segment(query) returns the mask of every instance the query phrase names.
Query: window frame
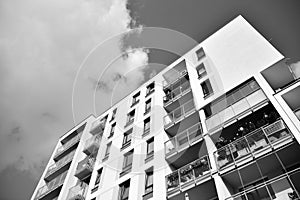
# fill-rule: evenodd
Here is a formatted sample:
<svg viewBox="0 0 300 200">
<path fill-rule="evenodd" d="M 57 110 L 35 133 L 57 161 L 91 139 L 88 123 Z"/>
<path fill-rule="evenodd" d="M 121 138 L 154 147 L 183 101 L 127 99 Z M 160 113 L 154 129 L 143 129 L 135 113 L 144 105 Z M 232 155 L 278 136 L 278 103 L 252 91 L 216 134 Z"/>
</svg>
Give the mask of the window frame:
<svg viewBox="0 0 300 200">
<path fill-rule="evenodd" d="M 150 97 L 145 103 L 145 111 L 144 115 L 150 112 L 151 110 L 151 106 L 152 100 Z"/>
<path fill-rule="evenodd" d="M 153 93 L 155 90 L 155 83 L 153 80 L 153 82 L 147 85 L 146 88 L 146 97 Z"/>
<path fill-rule="evenodd" d="M 131 144 L 132 136 L 133 128 L 132 128 L 128 130 L 123 134 L 122 149 L 130 145 Z"/>
<path fill-rule="evenodd" d="M 206 76 L 207 74 L 207 73 L 204 63 L 200 63 L 196 68 L 197 73 L 198 77 L 198 79 L 200 79 Z M 202 73 L 199 73 L 200 69 L 204 69 Z"/>
<path fill-rule="evenodd" d="M 149 171 L 145 171 L 145 194 L 153 193 L 153 187 L 154 183 L 153 185 L 154 181 L 153 182 L 154 175 L 152 167 Z"/>
<path fill-rule="evenodd" d="M 119 198 L 117 199 L 122 200 L 128 200 L 129 198 L 130 183 L 130 179 L 124 182 L 119 185 Z M 126 195 L 124 198 L 124 194 L 126 194 Z"/>
<path fill-rule="evenodd" d="M 200 83 L 202 90 L 203 94 L 203 98 L 205 99 L 214 94 L 213 88 L 209 79 L 206 79 L 206 80 Z"/>
<path fill-rule="evenodd" d="M 132 107 L 138 103 L 139 103 L 140 99 L 139 100 L 140 92 L 141 91 L 137 92 L 134 96 L 133 94 L 131 106 Z"/>
</svg>

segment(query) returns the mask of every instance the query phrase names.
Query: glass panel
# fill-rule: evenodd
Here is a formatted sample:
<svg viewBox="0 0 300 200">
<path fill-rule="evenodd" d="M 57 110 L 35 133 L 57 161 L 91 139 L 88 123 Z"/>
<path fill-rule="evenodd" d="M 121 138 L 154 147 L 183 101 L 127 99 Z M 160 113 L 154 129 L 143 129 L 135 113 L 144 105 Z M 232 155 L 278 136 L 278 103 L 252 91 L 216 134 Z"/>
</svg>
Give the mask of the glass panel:
<svg viewBox="0 0 300 200">
<path fill-rule="evenodd" d="M 250 148 L 251 151 L 253 152 L 259 150 L 268 145 L 268 141 L 267 141 L 266 137 L 263 132 L 262 129 L 260 129 L 253 132 L 246 136 L 246 138 L 249 144 Z"/>
<path fill-rule="evenodd" d="M 168 113 L 164 118 L 164 125 L 166 126 L 172 123 L 173 123 L 173 113 Z"/>
<path fill-rule="evenodd" d="M 215 152 L 215 157 L 219 168 L 221 168 L 228 164 L 233 163 L 233 158 L 229 148 L 229 146 L 226 146 L 221 148 Z"/>
<path fill-rule="evenodd" d="M 202 131 L 201 126 L 202 125 L 198 124 L 194 126 L 189 129 L 188 132 L 189 142 L 191 143 L 195 141 L 200 138 L 201 138 L 202 134 Z"/>
<path fill-rule="evenodd" d="M 166 155 L 170 154 L 176 151 L 176 143 L 175 138 L 171 138 L 170 140 L 165 143 L 165 151 Z"/>
<path fill-rule="evenodd" d="M 268 186 L 267 186 L 271 194 L 273 199 L 297 199 L 298 196 L 294 189 L 292 187 L 286 177 L 276 181 L 272 183 L 268 184 Z"/>
<path fill-rule="evenodd" d="M 236 115 L 240 114 L 245 111 L 249 109 L 250 109 L 250 107 L 246 100 L 245 99 L 241 99 L 243 100 L 238 101 L 232 105 L 233 110 L 235 114 Z"/>
<path fill-rule="evenodd" d="M 208 157 L 206 156 L 198 160 L 193 163 L 192 164 L 194 170 L 194 174 L 196 178 L 199 178 L 204 175 L 210 172 L 210 167 L 208 159 Z"/>
<path fill-rule="evenodd" d="M 231 144 L 230 146 L 232 154 L 234 159 L 237 160 L 242 157 L 249 154 L 250 152 L 250 148 L 249 150 L 247 142 L 245 138 L 241 138 Z"/>
<path fill-rule="evenodd" d="M 186 114 L 195 108 L 194 105 L 193 100 L 190 101 L 185 104 L 184 103 L 183 109 L 184 107 L 184 114 Z"/>
<path fill-rule="evenodd" d="M 193 169 L 191 165 L 188 165 L 184 167 L 179 170 L 180 172 L 180 183 L 183 184 L 191 181 L 194 180 L 195 176 L 194 177 Z"/>
<path fill-rule="evenodd" d="M 174 111 L 174 121 L 176 121 L 180 119 L 183 115 L 183 112 L 182 107 L 180 107 Z"/>
<path fill-rule="evenodd" d="M 206 123 L 208 130 L 210 130 L 219 125 L 222 123 L 220 119 L 219 114 L 217 114 L 210 117 L 211 118 L 206 119 Z"/>
<path fill-rule="evenodd" d="M 181 134 L 177 136 L 178 148 L 179 149 L 183 148 L 189 145 L 188 141 L 188 137 L 187 132 L 182 132 L 184 133 L 179 133 Z"/>
<path fill-rule="evenodd" d="M 266 100 L 266 96 L 264 94 L 262 90 L 259 90 L 246 97 L 247 100 L 251 107 L 254 106 L 263 101 Z"/>
<path fill-rule="evenodd" d="M 179 176 L 177 171 L 174 172 L 166 176 L 167 190 L 168 191 L 172 190 L 173 189 L 178 187 L 179 185 Z"/>
</svg>

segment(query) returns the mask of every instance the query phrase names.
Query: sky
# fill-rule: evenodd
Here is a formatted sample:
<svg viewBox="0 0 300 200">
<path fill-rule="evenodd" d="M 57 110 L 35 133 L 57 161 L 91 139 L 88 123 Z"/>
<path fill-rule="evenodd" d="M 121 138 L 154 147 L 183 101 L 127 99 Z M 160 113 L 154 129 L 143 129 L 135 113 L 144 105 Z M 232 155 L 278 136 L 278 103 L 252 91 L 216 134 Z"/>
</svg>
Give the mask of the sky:
<svg viewBox="0 0 300 200">
<path fill-rule="evenodd" d="M 135 41 L 147 27 L 162 27 L 178 31 L 200 42 L 212 34 L 237 16 L 242 15 L 267 39 L 282 53 L 287 57 L 291 59 L 291 63 L 299 63 L 300 57 L 300 23 L 300 2 L 296 0 L 272 0 L 254 1 L 228 0 L 224 1 L 216 0 L 101 0 L 0 0 L 0 154 L 0 200 L 18 200 L 29 199 L 54 148 L 59 137 L 80 121 L 92 113 L 96 115 L 104 111 L 113 103 L 117 101 L 172 62 L 177 56 L 172 53 L 157 49 L 147 49 Z M 182 45 L 180 51 L 185 52 L 194 46 Z"/>
</svg>

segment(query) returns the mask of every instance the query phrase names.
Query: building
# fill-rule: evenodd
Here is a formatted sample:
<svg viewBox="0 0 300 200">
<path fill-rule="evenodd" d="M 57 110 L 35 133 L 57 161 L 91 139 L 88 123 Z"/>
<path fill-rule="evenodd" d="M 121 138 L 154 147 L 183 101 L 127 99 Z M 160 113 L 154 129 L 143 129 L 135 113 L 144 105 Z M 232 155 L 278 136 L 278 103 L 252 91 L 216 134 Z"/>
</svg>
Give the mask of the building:
<svg viewBox="0 0 300 200">
<path fill-rule="evenodd" d="M 121 200 L 159 200 L 163 199 L 176 200 L 212 200 L 239 199 L 260 200 L 274 199 L 279 200 L 300 199 L 300 109 L 300 76 L 299 69 L 295 69 L 288 65 L 285 57 L 278 51 L 243 18 L 239 16 L 169 66 L 98 117 L 90 116 L 60 138 L 47 166 L 30 200 L 98 200 L 102 199 Z"/>
</svg>

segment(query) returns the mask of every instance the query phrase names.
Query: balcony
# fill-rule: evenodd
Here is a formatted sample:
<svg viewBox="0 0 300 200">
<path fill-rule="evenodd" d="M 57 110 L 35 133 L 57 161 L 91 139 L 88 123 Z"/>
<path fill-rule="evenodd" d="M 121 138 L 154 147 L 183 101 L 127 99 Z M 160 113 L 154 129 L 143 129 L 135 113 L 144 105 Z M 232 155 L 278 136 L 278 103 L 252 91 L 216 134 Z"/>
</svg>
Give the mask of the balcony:
<svg viewBox="0 0 300 200">
<path fill-rule="evenodd" d="M 77 185 L 71 188 L 70 189 L 66 200 L 85 200 L 85 198 L 87 194 L 88 188 L 88 184 L 84 183 L 79 184 L 81 185 Z"/>
<path fill-rule="evenodd" d="M 188 129 L 178 134 L 177 135 L 166 142 L 165 143 L 165 155 L 166 159 L 171 156 L 188 147 L 192 145 L 201 139 L 202 139 L 202 128 L 200 123 L 198 123 Z"/>
<path fill-rule="evenodd" d="M 164 102 L 164 106 L 168 106 L 171 103 L 175 101 L 181 97 L 183 96 L 190 91 L 191 91 L 191 89 L 189 81 L 186 81 L 186 82 L 169 91 L 165 97 L 164 95 L 163 102 Z"/>
<path fill-rule="evenodd" d="M 56 197 L 59 193 L 59 190 L 63 184 L 66 176 L 67 175 L 67 171 L 65 172 L 51 181 L 46 185 L 45 185 L 38 190 L 36 195 L 35 200 L 42 200 L 48 198 L 46 199 L 51 199 Z"/>
<path fill-rule="evenodd" d="M 56 161 L 58 160 L 69 153 L 70 152 L 75 149 L 75 144 L 76 144 L 80 141 L 82 134 L 83 133 L 81 133 L 77 135 L 71 139 L 66 143 L 58 148 L 55 155 L 54 160 Z"/>
<path fill-rule="evenodd" d="M 73 157 L 75 153 L 75 150 L 64 157 L 60 160 L 49 167 L 44 179 L 45 181 L 49 181 L 51 180 L 58 174 L 62 171 L 65 170 L 65 167 L 72 162 Z"/>
<path fill-rule="evenodd" d="M 170 195 L 179 191 L 183 191 L 204 182 L 210 178 L 211 176 L 211 167 L 210 165 L 208 156 L 204 156 L 186 165 L 166 176 L 166 184 L 167 194 Z"/>
<path fill-rule="evenodd" d="M 216 162 L 219 170 L 221 170 L 226 166 L 241 165 L 243 160 L 248 162 L 248 158 L 252 159 L 260 156 L 265 154 L 269 152 L 273 149 L 276 149 L 286 144 L 291 142 L 292 136 L 288 131 L 282 119 L 280 119 L 273 123 L 257 129 L 238 139 L 232 142 L 227 145 L 220 148 L 214 153 Z"/>
<path fill-rule="evenodd" d="M 75 174 L 76 177 L 81 180 L 88 176 L 88 175 L 92 173 L 94 166 L 95 162 L 95 158 L 91 157 L 87 156 L 89 157 L 87 157 L 78 163 L 78 164 Z"/>
<path fill-rule="evenodd" d="M 298 119 L 300 120 L 300 108 L 296 109 L 295 108 L 294 112 Z"/>
<path fill-rule="evenodd" d="M 191 100 L 185 103 L 176 109 L 172 111 L 173 112 L 167 114 L 164 118 L 164 128 L 167 129 L 173 125 L 177 123 L 183 119 L 187 117 L 191 114 L 196 111 L 193 100 L 192 98 Z"/>
<path fill-rule="evenodd" d="M 107 119 L 105 118 L 101 118 L 103 119 L 98 119 L 94 122 L 92 124 L 91 128 L 90 133 L 94 135 L 97 134 L 102 134 L 104 130 Z"/>
<path fill-rule="evenodd" d="M 229 105 L 226 104 L 230 101 L 232 101 L 228 98 L 234 95 L 231 95 L 226 98 L 228 99 L 223 99 L 220 104 L 224 103 L 222 104 L 224 105 L 220 105 L 217 112 L 206 119 L 206 125 L 208 130 L 211 131 L 221 127 L 228 123 L 232 122 L 232 121 L 251 113 L 251 110 L 255 110 L 258 109 L 263 106 L 268 101 L 267 98 L 261 89 L 258 89 L 246 96 L 242 96 L 234 101 Z M 238 94 L 241 95 L 243 94 Z"/>
<path fill-rule="evenodd" d="M 85 144 L 83 152 L 88 155 L 89 155 L 97 153 L 100 146 L 101 139 L 102 139 L 101 135 L 94 135 L 94 136 L 88 139 L 85 143 Z"/>
</svg>

